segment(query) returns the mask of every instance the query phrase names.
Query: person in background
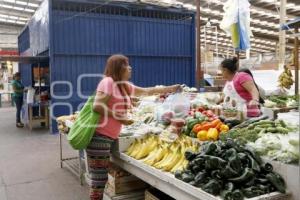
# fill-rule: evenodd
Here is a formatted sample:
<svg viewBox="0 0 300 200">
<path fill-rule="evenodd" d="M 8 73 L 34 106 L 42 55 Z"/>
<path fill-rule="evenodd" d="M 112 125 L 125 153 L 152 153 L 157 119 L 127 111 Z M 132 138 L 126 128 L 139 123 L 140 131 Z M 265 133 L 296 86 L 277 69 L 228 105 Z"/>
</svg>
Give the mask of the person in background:
<svg viewBox="0 0 300 200">
<path fill-rule="evenodd" d="M 222 61 L 221 66 L 222 74 L 224 78 L 227 82 L 226 83 L 223 91 L 224 95 L 224 104 L 229 103 L 227 102 L 234 99 L 234 104 L 241 106 L 245 106 L 247 109 L 247 117 L 257 117 L 261 115 L 259 104 L 264 102 L 260 95 L 258 87 L 253 78 L 253 76 L 250 70 L 246 69 L 238 71 L 238 59 L 236 58 L 231 59 L 226 59 Z"/>
<path fill-rule="evenodd" d="M 21 82 L 21 74 L 18 72 L 14 74 L 12 83 L 13 91 L 14 91 L 13 95 L 13 99 L 15 103 L 17 111 L 16 112 L 16 127 L 20 128 L 24 127 L 24 125 L 21 121 L 21 111 L 23 103 L 23 97 L 24 87 L 22 83 Z"/>
<path fill-rule="evenodd" d="M 131 77 L 132 68 L 129 64 L 129 59 L 123 55 L 113 55 L 107 59 L 104 75 L 106 76 L 99 82 L 97 87 L 93 107 L 93 111 L 100 113 L 100 121 L 95 133 L 86 151 L 89 172 L 87 176 L 90 188 L 90 200 L 98 200 L 102 199 L 105 185 L 108 177 L 108 169 L 110 161 L 110 153 L 112 144 L 118 137 L 120 133 L 122 125 L 129 125 L 133 123 L 133 121 L 127 114 L 128 110 L 130 110 L 132 103 L 131 97 L 135 96 L 159 94 L 176 92 L 181 89 L 181 85 L 175 85 L 157 88 L 156 87 L 142 88 L 134 85 L 128 82 Z"/>
</svg>

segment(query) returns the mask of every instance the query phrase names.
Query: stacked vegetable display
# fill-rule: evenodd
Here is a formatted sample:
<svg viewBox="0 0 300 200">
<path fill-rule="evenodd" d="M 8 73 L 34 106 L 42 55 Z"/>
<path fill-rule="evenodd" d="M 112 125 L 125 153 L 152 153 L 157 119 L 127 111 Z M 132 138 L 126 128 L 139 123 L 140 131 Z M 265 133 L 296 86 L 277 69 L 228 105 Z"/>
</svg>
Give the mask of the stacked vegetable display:
<svg viewBox="0 0 300 200">
<path fill-rule="evenodd" d="M 228 125 L 224 124 L 211 110 L 205 110 L 202 108 L 198 108 L 200 109 L 190 111 L 190 115 L 186 120 L 186 125 L 183 129 L 183 133 L 188 136 L 197 138 L 201 141 L 205 141 L 210 140 L 215 141 L 218 139 L 221 132 L 227 132 L 229 129 Z"/>
<path fill-rule="evenodd" d="M 183 171 L 176 171 L 175 176 L 176 178 L 202 189 L 207 192 L 216 196 L 220 195 L 223 199 L 227 200 L 234 199 L 239 200 L 245 197 L 250 198 L 276 191 L 285 193 L 285 185 L 284 181 L 280 175 L 273 171 L 272 165 L 268 163 L 263 163 L 261 159 L 254 151 L 231 140 L 224 142 L 220 141 L 216 142 L 208 142 L 202 145 L 200 153 L 195 153 L 190 151 L 186 151 L 185 156 L 189 162 L 186 169 Z"/>
<path fill-rule="evenodd" d="M 264 106 L 268 108 L 277 108 L 294 107 L 298 107 L 299 105 L 299 97 L 297 96 L 286 96 L 272 95 L 274 96 L 269 96 L 265 101 Z"/>
<path fill-rule="evenodd" d="M 282 120 L 274 120 L 276 121 L 268 120 L 249 120 L 229 130 L 226 134 L 220 134 L 220 140 L 225 141 L 229 138 L 237 140 L 241 143 L 246 144 L 252 146 L 261 156 L 266 156 L 270 159 L 280 161 L 284 163 L 298 163 L 300 155 L 299 154 L 299 130 L 297 126 L 288 125 Z"/>
<path fill-rule="evenodd" d="M 243 143 L 251 142 L 255 142 L 262 134 L 270 132 L 271 133 L 280 133 L 287 134 L 287 133 L 292 130 L 288 128 L 284 121 L 280 120 L 273 121 L 271 120 L 267 120 L 261 119 L 263 120 L 250 120 L 246 121 L 239 125 L 233 128 L 225 134 L 221 134 L 220 137 L 221 140 L 225 141 L 228 139 L 226 138 L 236 139 Z"/>
</svg>

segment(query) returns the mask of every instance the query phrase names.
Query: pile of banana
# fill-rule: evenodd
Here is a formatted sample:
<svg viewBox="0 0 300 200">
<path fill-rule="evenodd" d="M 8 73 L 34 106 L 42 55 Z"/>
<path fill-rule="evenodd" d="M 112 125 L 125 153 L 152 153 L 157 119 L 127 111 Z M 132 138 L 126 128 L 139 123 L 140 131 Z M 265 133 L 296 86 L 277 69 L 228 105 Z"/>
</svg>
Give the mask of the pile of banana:
<svg viewBox="0 0 300 200">
<path fill-rule="evenodd" d="M 134 158 L 138 160 L 142 160 L 142 162 L 146 164 L 162 170 L 174 173 L 177 171 L 181 171 L 185 169 L 188 163 L 184 155 L 186 150 L 190 150 L 194 152 L 197 152 L 199 148 L 198 143 L 194 143 L 190 138 L 183 136 L 177 138 L 173 143 L 169 143 L 161 140 L 159 136 L 153 135 L 148 135 L 141 139 L 136 139 L 129 147 L 125 153 L 129 156 Z"/>
<path fill-rule="evenodd" d="M 279 87 L 283 88 L 290 89 L 293 84 L 294 83 L 292 74 L 290 69 L 288 69 L 285 65 L 284 70 L 279 77 L 278 81 L 279 85 Z"/>
</svg>

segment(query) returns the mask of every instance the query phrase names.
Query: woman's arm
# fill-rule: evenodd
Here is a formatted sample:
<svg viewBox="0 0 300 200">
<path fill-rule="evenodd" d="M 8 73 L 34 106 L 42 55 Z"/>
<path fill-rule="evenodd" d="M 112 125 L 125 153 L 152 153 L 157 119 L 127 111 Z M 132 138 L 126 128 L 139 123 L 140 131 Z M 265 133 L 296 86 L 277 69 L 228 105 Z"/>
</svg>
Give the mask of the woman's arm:
<svg viewBox="0 0 300 200">
<path fill-rule="evenodd" d="M 112 117 L 116 119 L 125 125 L 129 125 L 133 123 L 133 121 L 129 119 L 125 116 L 116 112 L 113 111 L 107 107 L 107 104 L 111 97 L 111 96 L 108 95 L 102 92 L 97 92 L 95 96 L 94 102 L 93 105 L 93 111 L 98 113 L 103 117 Z"/>
<path fill-rule="evenodd" d="M 13 90 L 15 93 L 19 93 L 23 92 L 23 89 L 17 89 L 16 85 L 11 85 L 13 86 Z"/>
<path fill-rule="evenodd" d="M 156 94 L 170 93 L 175 92 L 182 87 L 178 84 L 176 85 L 161 87 L 152 87 L 144 88 L 135 86 L 134 91 L 134 95 L 137 96 L 150 96 Z"/>
<path fill-rule="evenodd" d="M 251 94 L 252 98 L 251 102 L 254 103 L 253 101 L 257 102 L 258 105 L 259 103 L 259 93 L 253 81 L 247 81 L 243 83 L 242 86 Z"/>
</svg>

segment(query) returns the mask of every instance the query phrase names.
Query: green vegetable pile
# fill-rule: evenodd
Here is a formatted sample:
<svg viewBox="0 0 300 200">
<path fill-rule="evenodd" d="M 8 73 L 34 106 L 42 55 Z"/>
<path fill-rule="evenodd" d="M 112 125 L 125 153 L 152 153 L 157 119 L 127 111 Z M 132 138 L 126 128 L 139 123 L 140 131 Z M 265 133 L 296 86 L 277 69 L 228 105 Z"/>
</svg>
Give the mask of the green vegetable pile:
<svg viewBox="0 0 300 200">
<path fill-rule="evenodd" d="M 267 97 L 267 100 L 271 102 L 275 103 L 276 107 L 297 107 L 299 104 L 299 96 L 284 96 L 278 95 L 275 95 Z"/>
<path fill-rule="evenodd" d="M 200 153 L 194 153 L 190 151 L 186 151 L 185 156 L 189 163 L 186 170 L 182 172 L 176 171 L 175 177 L 194 186 L 201 188 L 204 191 L 216 196 L 220 195 L 224 200 L 241 200 L 245 197 L 250 198 L 276 191 L 283 193 L 285 193 L 285 183 L 281 176 L 273 171 L 272 165 L 268 163 L 263 163 L 261 159 L 253 150 L 248 147 L 243 146 L 232 140 L 228 140 L 225 142 L 219 141 L 215 143 L 211 142 L 204 143 L 201 147 Z"/>
<path fill-rule="evenodd" d="M 262 120 L 258 121 L 247 121 L 235 127 L 229 131 L 225 134 L 221 134 L 220 136 L 220 140 L 225 141 L 229 138 L 236 139 L 240 142 L 244 144 L 248 142 L 255 142 L 262 134 L 267 133 L 271 133 L 288 134 L 289 132 L 294 130 L 293 128 L 289 128 L 286 123 L 282 120 L 278 120 L 274 121 L 270 120 Z"/>
</svg>

